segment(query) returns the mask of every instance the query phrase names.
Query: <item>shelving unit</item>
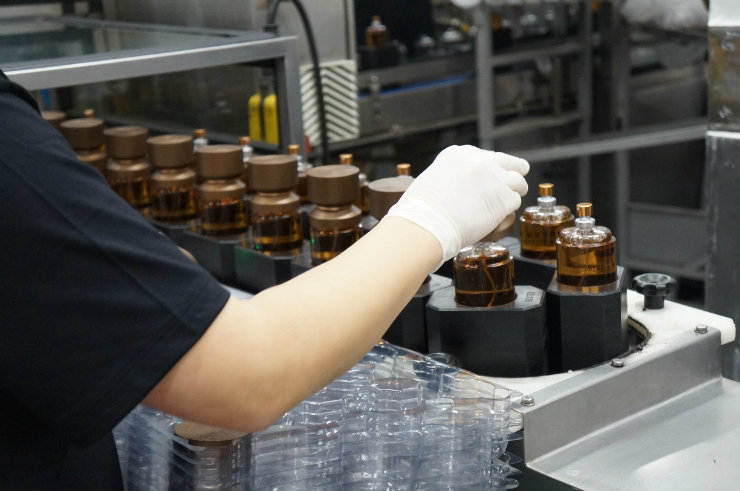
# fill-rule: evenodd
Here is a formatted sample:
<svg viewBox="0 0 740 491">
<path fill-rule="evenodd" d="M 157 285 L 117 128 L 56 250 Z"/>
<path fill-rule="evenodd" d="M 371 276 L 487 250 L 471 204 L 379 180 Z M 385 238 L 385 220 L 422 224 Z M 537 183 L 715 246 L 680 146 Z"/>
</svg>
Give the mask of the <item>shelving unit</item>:
<svg viewBox="0 0 740 491">
<path fill-rule="evenodd" d="M 476 44 L 476 79 L 479 143 L 482 148 L 494 149 L 496 139 L 530 130 L 561 127 L 566 125 L 578 123 L 578 136 L 583 137 L 589 136 L 592 107 L 592 57 L 594 42 L 591 2 L 584 0 L 564 0 L 562 4 L 580 4 L 581 16 L 578 35 L 564 37 L 555 44 L 551 38 L 544 44 L 533 43 L 522 47 L 508 48 L 499 52 L 494 46 L 490 20 L 491 7 L 503 2 L 489 0 L 481 2 L 475 9 L 474 20 L 477 29 Z M 551 114 L 524 118 L 511 124 L 497 126 L 495 120 L 494 69 L 547 58 L 553 60 L 553 84 L 559 84 L 562 57 L 577 56 L 579 69 L 577 102 L 575 110 L 563 112 L 560 86 L 555 86 L 553 92 L 553 105 Z M 588 200 L 590 185 L 590 165 L 587 157 L 581 157 L 578 166 L 578 199 Z"/>
<path fill-rule="evenodd" d="M 3 70 L 9 78 L 29 90 L 52 89 L 236 64 L 267 65 L 274 69 L 276 94 L 279 101 L 280 140 L 286 148 L 289 142 L 303 142 L 302 115 L 296 38 L 291 36 L 278 37 L 260 32 L 223 30 L 108 21 L 64 16 L 35 16 L 33 17 L 0 19 L 0 59 L 4 60 Z"/>
</svg>

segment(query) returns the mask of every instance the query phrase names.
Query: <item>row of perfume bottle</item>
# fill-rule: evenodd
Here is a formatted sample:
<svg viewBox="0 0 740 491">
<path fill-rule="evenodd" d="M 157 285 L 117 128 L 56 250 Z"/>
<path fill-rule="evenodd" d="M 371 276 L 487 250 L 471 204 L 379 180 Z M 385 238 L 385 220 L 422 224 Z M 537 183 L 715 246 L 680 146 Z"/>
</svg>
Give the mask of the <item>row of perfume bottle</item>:
<svg viewBox="0 0 740 491">
<path fill-rule="evenodd" d="M 150 137 L 147 129 L 136 126 L 121 126 L 104 129 L 103 121 L 88 112 L 84 117 L 60 122 L 58 126 L 81 160 L 94 166 L 106 177 L 111 187 L 127 202 L 155 221 L 173 224 L 191 222 L 194 231 L 206 236 L 225 237 L 243 234 L 251 224 L 251 247 L 268 255 L 295 255 L 301 250 L 304 234 L 301 219 L 301 206 L 306 211 L 310 227 L 309 237 L 314 265 L 327 261 L 348 248 L 378 221 L 398 198 L 410 181 L 408 164 L 400 164 L 397 171 L 405 177 L 379 180 L 371 186 L 366 177 L 353 163 L 352 154 L 340 154 L 340 164 L 314 168 L 302 159 L 299 145 L 289 145 L 289 154 L 254 156 L 248 137 L 243 137 L 239 145 L 209 145 L 204 130 L 195 130 L 195 137 L 169 134 Z M 375 196 L 376 205 L 371 205 L 371 194 Z"/>
<path fill-rule="evenodd" d="M 608 228 L 595 224 L 590 203 L 577 204 L 577 217 L 573 216 L 567 207 L 558 205 L 552 193 L 554 185 L 547 183 L 539 186 L 538 206 L 526 207 L 520 219 L 520 255 L 526 258 L 556 262 L 557 280 L 560 284 L 581 287 L 604 285 L 617 280 L 616 251 L 616 239 Z M 515 301 L 516 296 L 514 278 L 514 260 L 508 248 L 496 242 L 480 242 L 460 250 L 453 263 L 453 274 L 456 302 L 461 305 L 477 307 L 490 307 Z"/>
</svg>

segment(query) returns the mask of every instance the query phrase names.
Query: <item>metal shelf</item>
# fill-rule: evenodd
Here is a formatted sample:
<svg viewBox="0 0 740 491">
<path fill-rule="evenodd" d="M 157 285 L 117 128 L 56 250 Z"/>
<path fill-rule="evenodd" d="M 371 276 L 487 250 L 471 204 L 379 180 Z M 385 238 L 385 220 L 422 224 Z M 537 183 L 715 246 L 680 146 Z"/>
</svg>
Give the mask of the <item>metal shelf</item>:
<svg viewBox="0 0 740 491">
<path fill-rule="evenodd" d="M 36 16 L 0 20 L 0 59 L 17 61 L 4 64 L 3 69 L 8 77 L 28 90 L 51 89 L 236 64 L 271 64 L 275 71 L 276 92 L 279 102 L 280 142 L 303 142 L 302 116 L 296 38 L 291 36 L 278 37 L 261 32 L 222 30 L 98 20 L 73 17 Z"/>
</svg>

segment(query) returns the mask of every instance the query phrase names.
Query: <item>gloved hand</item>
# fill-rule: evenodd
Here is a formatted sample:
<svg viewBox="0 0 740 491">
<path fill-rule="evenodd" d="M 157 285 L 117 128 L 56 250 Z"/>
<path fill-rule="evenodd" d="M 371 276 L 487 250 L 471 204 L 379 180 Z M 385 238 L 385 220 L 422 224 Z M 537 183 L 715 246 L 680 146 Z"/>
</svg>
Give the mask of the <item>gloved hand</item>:
<svg viewBox="0 0 740 491">
<path fill-rule="evenodd" d="M 496 227 L 505 217 L 520 207 L 522 197 L 526 194 L 528 187 L 524 177 L 529 170 L 529 164 L 525 160 L 505 154 L 466 145 L 449 147 L 442 151 L 425 171 L 419 175 L 402 196 L 398 203 L 389 210 L 387 216 L 400 216 L 420 226 L 435 236 L 441 244 L 443 256 L 439 264 L 456 255 L 461 248 L 476 242 Z"/>
</svg>

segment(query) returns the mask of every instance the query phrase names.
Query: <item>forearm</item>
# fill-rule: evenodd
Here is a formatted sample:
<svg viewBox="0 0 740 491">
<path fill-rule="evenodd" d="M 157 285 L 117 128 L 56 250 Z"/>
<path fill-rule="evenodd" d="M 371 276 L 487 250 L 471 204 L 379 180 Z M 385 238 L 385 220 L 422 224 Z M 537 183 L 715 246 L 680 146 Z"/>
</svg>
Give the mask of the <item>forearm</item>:
<svg viewBox="0 0 740 491">
<path fill-rule="evenodd" d="M 420 286 L 426 276 L 442 256 L 439 243 L 430 233 L 401 218 L 388 216 L 370 233 L 338 257 L 286 283 L 264 291 L 246 302 L 231 301 L 199 342 L 185 356 L 148 398 L 146 402 L 166 410 L 172 407 L 183 408 L 188 413 L 180 415 L 208 423 L 251 430 L 268 425 L 285 411 L 347 370 L 377 341 Z M 210 400 L 172 401 L 173 397 L 181 397 L 183 380 L 194 394 L 205 388 Z M 207 360 L 208 353 L 218 353 L 218 360 Z M 189 376 L 179 377 L 177 371 L 185 371 Z"/>
</svg>

